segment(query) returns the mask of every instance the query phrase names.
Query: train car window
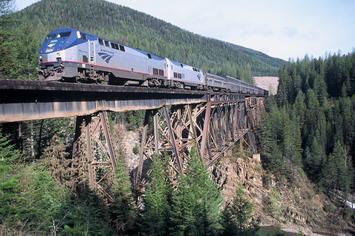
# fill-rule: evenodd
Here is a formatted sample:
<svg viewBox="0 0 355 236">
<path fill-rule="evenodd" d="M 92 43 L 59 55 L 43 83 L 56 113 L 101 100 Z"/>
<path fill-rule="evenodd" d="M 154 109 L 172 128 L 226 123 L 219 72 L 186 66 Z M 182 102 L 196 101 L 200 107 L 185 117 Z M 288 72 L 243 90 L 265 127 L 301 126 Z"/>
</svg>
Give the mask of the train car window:
<svg viewBox="0 0 355 236">
<path fill-rule="evenodd" d="M 159 70 L 159 74 L 160 76 L 164 76 L 164 71 L 163 70 Z"/>
<path fill-rule="evenodd" d="M 151 55 L 151 54 L 148 53 L 147 55 L 150 60 L 152 58 Z"/>
<path fill-rule="evenodd" d="M 180 64 L 182 68 L 183 68 L 183 64 Z"/>
<path fill-rule="evenodd" d="M 154 75 L 158 75 L 159 73 L 159 72 L 157 68 L 153 68 L 153 73 Z"/>
<path fill-rule="evenodd" d="M 177 74 L 178 73 L 174 72 L 174 78 L 177 78 Z"/>
<path fill-rule="evenodd" d="M 104 40 L 105 44 L 106 47 L 110 47 L 109 42 L 110 41 L 105 41 Z"/>
<path fill-rule="evenodd" d="M 102 45 L 103 45 L 103 40 L 99 38 L 99 44 Z"/>
<path fill-rule="evenodd" d="M 178 73 L 178 78 L 181 79 L 182 78 L 181 73 Z"/>
<path fill-rule="evenodd" d="M 119 50 L 119 45 L 115 43 L 112 43 L 111 41 L 111 47 L 114 49 Z"/>
<path fill-rule="evenodd" d="M 123 45 L 119 45 L 119 47 L 121 51 L 125 51 L 125 47 Z"/>
</svg>

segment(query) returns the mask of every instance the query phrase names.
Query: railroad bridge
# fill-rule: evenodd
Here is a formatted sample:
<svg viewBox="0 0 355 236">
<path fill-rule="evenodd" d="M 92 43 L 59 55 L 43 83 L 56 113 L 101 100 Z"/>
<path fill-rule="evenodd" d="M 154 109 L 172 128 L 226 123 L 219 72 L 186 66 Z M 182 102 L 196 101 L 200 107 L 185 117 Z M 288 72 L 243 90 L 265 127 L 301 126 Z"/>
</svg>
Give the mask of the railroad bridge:
<svg viewBox="0 0 355 236">
<path fill-rule="evenodd" d="M 85 179 L 90 187 L 110 200 L 111 196 L 109 188 L 111 183 L 117 160 L 117 148 L 111 140 L 110 130 L 107 123 L 107 112 L 123 112 L 135 110 L 145 110 L 145 115 L 139 150 L 139 163 L 135 172 L 134 183 L 135 189 L 140 189 L 142 183 L 141 179 L 144 159 L 151 158 L 156 153 L 168 153 L 171 157 L 170 166 L 177 173 L 183 172 L 187 157 L 192 147 L 196 148 L 199 157 L 207 167 L 211 167 L 221 159 L 236 142 L 244 143 L 252 153 L 256 152 L 254 133 L 260 122 L 261 114 L 264 109 L 264 97 L 253 97 L 235 93 L 138 87 L 126 87 L 91 84 L 80 84 L 39 81 L 2 80 L 0 84 L 0 123 L 69 117 L 76 117 L 76 127 L 72 150 L 71 169 L 81 168 L 85 169 Z"/>
</svg>

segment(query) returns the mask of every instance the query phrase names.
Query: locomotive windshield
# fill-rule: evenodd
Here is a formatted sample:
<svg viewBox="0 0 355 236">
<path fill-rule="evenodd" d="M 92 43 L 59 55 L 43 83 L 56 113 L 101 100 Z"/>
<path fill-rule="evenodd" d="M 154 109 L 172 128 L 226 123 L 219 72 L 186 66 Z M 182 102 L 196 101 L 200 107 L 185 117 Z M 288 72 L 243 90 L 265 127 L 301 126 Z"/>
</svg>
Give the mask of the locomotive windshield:
<svg viewBox="0 0 355 236">
<path fill-rule="evenodd" d="M 47 39 L 51 40 L 52 39 L 65 38 L 70 36 L 71 32 L 69 30 L 68 32 L 64 32 L 53 34 L 48 34 L 46 38 Z"/>
</svg>

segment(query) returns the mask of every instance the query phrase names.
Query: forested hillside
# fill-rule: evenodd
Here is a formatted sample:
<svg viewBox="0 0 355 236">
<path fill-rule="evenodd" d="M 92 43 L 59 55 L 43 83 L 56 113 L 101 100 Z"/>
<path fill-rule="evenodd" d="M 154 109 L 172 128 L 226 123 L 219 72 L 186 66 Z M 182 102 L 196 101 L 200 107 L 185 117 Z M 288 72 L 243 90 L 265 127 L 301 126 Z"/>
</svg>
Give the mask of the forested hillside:
<svg viewBox="0 0 355 236">
<path fill-rule="evenodd" d="M 121 6 L 101 0 L 43 0 L 20 11 L 10 15 L 6 21 L 2 20 L 5 32 L 1 37 L 5 40 L 0 43 L 0 47 L 6 47 L 0 55 L 7 60 L 1 60 L 0 72 L 13 78 L 17 77 L 27 79 L 36 77 L 36 65 L 38 58 L 38 51 L 41 42 L 48 32 L 56 27 L 73 27 L 111 39 L 135 47 L 140 48 L 205 69 L 211 72 L 239 77 L 250 80 L 251 75 L 275 75 L 280 66 L 286 62 L 279 59 L 273 58 L 257 51 L 217 40 L 204 37 L 187 31 L 143 13 Z"/>
<path fill-rule="evenodd" d="M 279 72 L 280 82 L 277 96 L 269 98 L 267 109 L 262 125 L 262 148 L 265 166 L 278 176 L 284 176 L 292 182 L 295 173 L 299 170 L 304 173 L 323 191 L 329 196 L 334 199 L 341 197 L 344 199 L 354 192 L 354 160 L 355 148 L 354 144 L 355 124 L 355 52 L 347 55 L 333 55 L 323 59 L 311 59 L 307 57 L 302 60 L 291 63 L 283 67 Z M 351 210 L 345 211 L 345 213 L 351 214 Z M 344 207 L 343 203 L 339 206 Z"/>
</svg>

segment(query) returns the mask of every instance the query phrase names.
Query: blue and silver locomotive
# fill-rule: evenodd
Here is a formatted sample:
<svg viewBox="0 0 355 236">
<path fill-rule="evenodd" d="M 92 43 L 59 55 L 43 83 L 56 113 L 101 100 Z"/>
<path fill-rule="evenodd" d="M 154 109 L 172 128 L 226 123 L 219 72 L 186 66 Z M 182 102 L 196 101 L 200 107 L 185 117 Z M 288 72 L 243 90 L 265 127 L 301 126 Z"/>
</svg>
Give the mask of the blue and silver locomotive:
<svg viewBox="0 0 355 236">
<path fill-rule="evenodd" d="M 104 82 L 115 85 L 133 85 L 138 86 L 161 87 L 192 89 L 210 89 L 220 91 L 225 91 L 238 92 L 246 94 L 264 95 L 266 91 L 260 88 L 230 77 L 224 77 L 206 73 L 195 67 L 188 65 L 162 57 L 146 51 L 126 46 L 116 41 L 107 40 L 97 36 L 71 28 L 58 28 L 49 33 L 45 39 L 40 49 L 40 56 L 39 58 L 40 70 L 39 69 L 40 79 L 49 80 L 80 82 L 93 82 L 100 83 Z"/>
</svg>

